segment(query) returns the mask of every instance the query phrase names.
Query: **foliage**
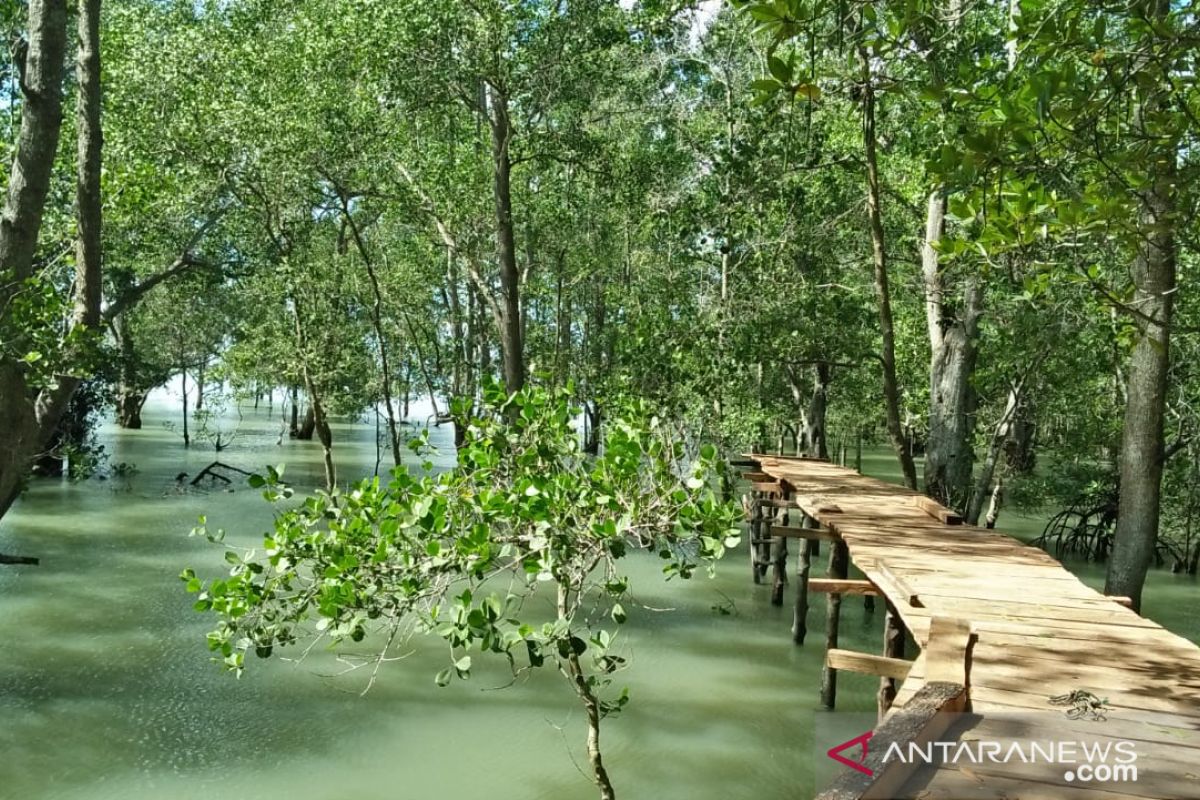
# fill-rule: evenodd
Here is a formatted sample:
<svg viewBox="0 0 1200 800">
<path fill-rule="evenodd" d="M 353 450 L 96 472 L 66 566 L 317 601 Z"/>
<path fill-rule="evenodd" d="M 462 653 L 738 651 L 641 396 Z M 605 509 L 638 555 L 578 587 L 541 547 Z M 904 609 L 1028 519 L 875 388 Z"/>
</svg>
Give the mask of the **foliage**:
<svg viewBox="0 0 1200 800">
<path fill-rule="evenodd" d="M 487 393 L 487 416 L 472 419 L 455 468 L 432 477 L 398 466 L 386 486 L 376 477 L 342 493 L 320 494 L 277 514 L 274 530 L 264 538 L 262 553 L 228 551 L 229 576 L 204 583 L 191 569 L 182 574 L 189 590 L 198 593 L 197 610 L 215 612 L 221 620 L 207 641 L 227 669 L 242 672 L 247 651 L 264 658 L 307 637 L 306 622 L 332 645 L 359 641 L 377 628 L 383 638 L 376 669 L 397 639 L 414 630 L 433 633 L 449 643 L 450 663 L 436 678 L 438 685 L 470 675 L 473 654 L 498 654 L 516 671 L 552 665 L 565 675 L 584 704 L 594 703 L 601 717 L 622 707 L 628 696 L 601 697 L 624 660 L 618 645 L 618 629 L 627 620 L 632 588 L 619 563 L 640 549 L 661 557 L 666 578 L 688 578 L 737 543 L 739 508 L 718 502 L 710 485 L 718 451 L 706 444 L 694 462 L 684 463 L 682 446 L 655 417 L 615 418 L 606 428 L 603 452 L 594 458 L 581 453 L 569 391 L 526 390 L 508 397 L 495 385 Z M 271 502 L 283 502 L 292 495 L 277 469 L 251 479 Z M 549 619 L 525 604 L 531 595 L 551 592 L 556 613 Z"/>
</svg>

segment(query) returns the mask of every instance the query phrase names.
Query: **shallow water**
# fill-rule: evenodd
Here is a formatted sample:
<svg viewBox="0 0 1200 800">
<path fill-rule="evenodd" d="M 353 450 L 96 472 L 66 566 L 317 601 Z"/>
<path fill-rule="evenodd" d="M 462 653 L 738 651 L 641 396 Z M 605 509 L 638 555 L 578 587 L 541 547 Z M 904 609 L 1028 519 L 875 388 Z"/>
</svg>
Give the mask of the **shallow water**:
<svg viewBox="0 0 1200 800">
<path fill-rule="evenodd" d="M 364 674 L 332 676 L 343 667 L 323 652 L 300 663 L 254 660 L 240 681 L 211 664 L 203 637 L 212 620 L 194 612 L 177 574 L 187 565 L 210 577 L 223 569 L 223 549 L 185 534 L 203 512 L 236 543 L 253 545 L 270 521 L 270 509 L 252 489 L 204 494 L 177 492 L 174 475 L 196 472 L 215 457 L 201 442 L 189 450 L 166 424 L 177 420 L 177 409 L 155 400 L 140 431 L 102 431 L 114 460 L 136 464 L 132 478 L 85 482 L 38 481 L 0 525 L 0 551 L 41 556 L 42 566 L 0 568 L 0 797 L 27 800 L 192 800 L 230 792 L 248 800 L 408 800 L 473 798 L 571 800 L 596 796 L 573 762 L 583 763 L 581 714 L 561 677 L 548 671 L 499 690 L 510 679 L 505 665 L 477 657 L 474 678 L 439 690 L 432 677 L 446 662 L 441 641 L 415 641 L 408 658 L 385 667 L 376 686 L 363 697 Z M 717 578 L 664 584 L 653 560 L 630 559 L 630 573 L 641 604 L 670 612 L 633 609 L 623 635 L 632 666 L 616 682 L 630 687 L 632 700 L 623 715 L 604 723 L 604 747 L 610 772 L 622 799 L 811 797 L 812 730 L 821 660 L 823 601 L 810 612 L 810 644 L 799 649 L 789 641 L 790 609 L 770 606 L 766 587 L 750 584 L 744 551 L 721 563 Z M 286 462 L 288 479 L 310 486 L 321 481 L 320 451 L 316 442 L 277 441 L 281 421 L 265 410 L 244 410 L 238 438 L 220 460 L 249 469 Z M 334 430 L 341 477 L 369 474 L 375 465 L 374 425 L 342 423 Z M 1147 608 L 1181 633 L 1200 635 L 1181 600 L 1194 598 L 1194 582 L 1157 575 Z M 882 616 L 865 613 L 861 601 L 846 600 L 841 646 L 877 652 Z M 843 673 L 839 677 L 839 710 L 873 711 L 876 679 Z M 448 447 L 445 429 L 433 431 L 435 442 Z"/>
<path fill-rule="evenodd" d="M 30 800 L 209 798 L 218 790 L 253 799 L 324 800 L 331 798 L 592 798 L 596 793 L 572 763 L 582 759 L 583 720 L 563 679 L 549 671 L 500 690 L 509 679 L 505 665 L 479 659 L 473 679 L 439 690 L 432 678 L 446 662 L 440 641 L 415 641 L 410 658 L 386 666 L 374 688 L 363 698 L 364 674 L 329 677 L 342 667 L 321 652 L 298 665 L 275 659 L 253 662 L 241 681 L 221 672 L 209 659 L 203 637 L 212 621 L 194 611 L 177 575 L 185 565 L 211 576 L 221 570 L 223 549 L 185 534 L 203 512 L 236 543 L 253 544 L 269 523 L 270 509 L 253 490 L 180 495 L 173 477 L 182 470 L 194 474 L 215 457 L 206 445 L 183 449 L 174 408 L 159 404 L 147 407 L 143 431 L 102 431 L 114 461 L 136 464 L 132 478 L 82 482 L 38 481 L 0 525 L 0 550 L 41 556 L 42 566 L 0 569 L 0 643 L 0 797 Z M 750 584 L 745 554 L 733 554 L 715 578 L 664 585 L 654 561 L 630 560 L 633 585 L 642 604 L 672 612 L 633 609 L 624 641 L 632 664 L 617 680 L 631 689 L 632 703 L 603 729 L 609 769 L 623 798 L 759 798 L 808 793 L 811 727 L 821 660 L 819 647 L 796 648 L 789 640 L 790 609 L 769 606 L 766 587 Z M 252 470 L 285 461 L 290 480 L 315 485 L 322 475 L 317 444 L 277 439 L 280 419 L 246 408 L 237 439 L 220 460 Z M 334 432 L 341 476 L 368 474 L 375 468 L 374 425 L 340 424 Z M 848 602 L 842 642 L 875 651 L 879 621 Z M 839 707 L 868 711 L 874 705 L 874 679 L 844 675 Z M 822 603 L 810 615 L 811 643 L 821 642 Z M 729 603 L 734 613 L 721 616 L 711 607 Z M 433 437 L 447 446 L 444 428 Z"/>
</svg>

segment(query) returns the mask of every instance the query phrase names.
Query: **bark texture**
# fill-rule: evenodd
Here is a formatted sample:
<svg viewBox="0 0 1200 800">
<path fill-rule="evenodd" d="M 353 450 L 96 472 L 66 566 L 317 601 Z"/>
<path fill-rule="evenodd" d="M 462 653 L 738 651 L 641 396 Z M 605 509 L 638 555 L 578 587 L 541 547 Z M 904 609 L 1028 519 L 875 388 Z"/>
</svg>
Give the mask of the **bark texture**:
<svg viewBox="0 0 1200 800">
<path fill-rule="evenodd" d="M 28 7 L 28 41 L 21 76 L 21 124 L 0 220 L 0 308 L 5 308 L 26 279 L 33 275 L 35 257 L 62 121 L 62 90 L 67 31 L 66 0 L 31 0 Z M 80 0 L 80 154 L 79 193 L 81 243 L 76 267 L 75 304 L 69 326 L 94 325 L 99 313 L 99 250 L 94 246 L 99 230 L 99 101 L 98 0 Z M 0 359 L 0 517 L 9 509 L 19 493 L 33 460 L 45 449 L 78 381 L 74 377 L 60 376 L 55 385 L 35 393 L 27 381 L 23 365 L 14 358 Z M 24 337 L 21 330 L 3 331 L 7 346 L 20 349 Z M 0 319 L 6 327 L 12 322 Z"/>
<path fill-rule="evenodd" d="M 1120 456 L 1120 490 L 1119 509 L 1105 587 L 1106 594 L 1131 597 L 1135 611 L 1139 608 L 1147 571 L 1153 559 L 1159 527 L 1164 450 L 1163 434 L 1170 352 L 1170 329 L 1176 283 L 1175 198 L 1175 148 L 1161 146 L 1152 162 L 1152 183 L 1142 196 L 1138 250 L 1130 271 L 1136 291 L 1132 303 L 1135 338 L 1127 373 L 1127 400 Z M 1142 102 L 1138 119 L 1154 116 L 1171 102 L 1168 89 L 1164 84 Z M 1147 17 L 1160 20 L 1170 12 L 1167 0 L 1155 0 L 1145 4 Z"/>
<path fill-rule="evenodd" d="M 982 289 L 978 277 L 973 275 L 963 281 L 961 303 L 957 309 L 947 300 L 948 288 L 941 270 L 936 246 L 944 234 L 946 201 L 943 191 L 938 187 L 928 197 L 926 232 L 922 250 L 922 265 L 928 336 L 931 348 L 929 417 L 924 478 L 926 494 L 949 507 L 964 513 L 970 500 L 972 485 L 974 417 L 976 401 L 972 380 L 976 362 L 979 321 L 982 311 Z"/>
<path fill-rule="evenodd" d="M 489 116 L 492 142 L 494 206 L 496 226 L 496 240 L 501 292 L 500 312 L 498 320 L 504 382 L 507 392 L 512 393 L 523 388 L 526 379 L 525 370 L 520 291 L 521 275 L 517 264 L 511 192 L 511 159 L 509 147 L 512 136 L 507 94 L 489 83 Z"/>
</svg>

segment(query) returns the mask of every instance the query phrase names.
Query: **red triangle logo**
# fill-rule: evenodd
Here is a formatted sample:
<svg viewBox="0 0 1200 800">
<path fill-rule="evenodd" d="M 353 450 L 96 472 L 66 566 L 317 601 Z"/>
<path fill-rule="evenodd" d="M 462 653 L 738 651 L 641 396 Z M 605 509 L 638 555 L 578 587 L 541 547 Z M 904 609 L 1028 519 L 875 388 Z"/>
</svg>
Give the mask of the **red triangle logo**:
<svg viewBox="0 0 1200 800">
<path fill-rule="evenodd" d="M 835 746 L 827 751 L 828 756 L 838 762 L 870 777 L 874 776 L 873 770 L 864 765 L 868 755 L 868 743 L 873 735 L 873 731 L 869 731 Z M 841 753 L 856 746 L 861 747 L 861 754 L 857 760 L 852 760 Z"/>
</svg>

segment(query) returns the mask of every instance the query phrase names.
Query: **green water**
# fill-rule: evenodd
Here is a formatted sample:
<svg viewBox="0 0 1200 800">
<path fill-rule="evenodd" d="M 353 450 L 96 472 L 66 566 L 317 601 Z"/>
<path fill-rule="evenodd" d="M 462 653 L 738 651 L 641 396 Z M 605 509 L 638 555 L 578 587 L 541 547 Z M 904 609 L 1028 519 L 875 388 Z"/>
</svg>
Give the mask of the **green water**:
<svg viewBox="0 0 1200 800">
<path fill-rule="evenodd" d="M 595 791 L 572 763 L 582 762 L 582 715 L 561 676 L 548 672 L 499 690 L 511 677 L 499 662 L 443 690 L 432 679 L 446 659 L 441 642 L 416 641 L 409 658 L 386 666 L 377 685 L 363 698 L 364 674 L 329 677 L 342 667 L 321 652 L 298 665 L 275 659 L 255 662 L 240 681 L 210 664 L 203 637 L 210 621 L 196 613 L 176 576 L 185 565 L 212 576 L 222 569 L 222 549 L 186 535 L 200 513 L 228 531 L 231 543 L 252 544 L 269 523 L 269 510 L 255 492 L 176 494 L 174 476 L 184 470 L 194 474 L 215 456 L 201 445 L 185 451 L 179 436 L 163 427 L 177 412 L 157 405 L 147 409 L 143 431 L 102 431 L 114 460 L 135 463 L 139 471 L 129 481 L 37 482 L 0 526 L 0 551 L 41 556 L 42 566 L 0 568 L 0 754 L 0 799 L 69 800 L 204 798 L 231 791 L 248 800 L 593 798 Z M 621 798 L 764 798 L 810 795 L 811 732 L 821 660 L 823 603 L 811 613 L 811 646 L 797 649 L 789 639 L 790 609 L 770 606 L 766 587 L 751 585 L 746 555 L 738 552 L 722 565 L 717 579 L 664 584 L 653 560 L 630 560 L 633 585 L 642 605 L 672 612 L 633 609 L 624 642 L 632 666 L 617 678 L 632 691 L 627 712 L 605 724 L 603 746 Z M 319 449 L 313 442 L 277 441 L 280 420 L 247 410 L 236 442 L 220 459 L 249 469 L 286 461 L 288 478 L 312 484 L 321 476 Z M 374 426 L 342 424 L 335 432 L 340 475 L 370 474 L 375 462 Z M 849 601 L 843 625 L 846 646 L 876 650 L 880 622 Z M 875 680 L 844 674 L 839 707 L 849 710 L 873 709 Z M 729 600 L 733 615 L 712 611 Z"/>
<path fill-rule="evenodd" d="M 142 431 L 102 431 L 114 460 L 137 464 L 132 479 L 78 484 L 39 480 L 0 525 L 0 551 L 41 556 L 42 566 L 0 568 L 0 798 L 7 800 L 186 800 L 233 794 L 246 800 L 584 799 L 596 793 L 573 764 L 582 762 L 582 716 L 561 677 L 548 671 L 500 690 L 511 678 L 502 663 L 478 668 L 472 680 L 439 690 L 432 678 L 446 662 L 441 642 L 415 641 L 407 659 L 387 665 L 371 692 L 361 697 L 365 675 L 332 676 L 343 667 L 322 652 L 297 665 L 277 659 L 255 662 L 240 681 L 211 665 L 202 637 L 211 621 L 195 613 L 176 576 L 185 565 L 212 576 L 223 568 L 222 549 L 186 535 L 199 513 L 229 531 L 230 542 L 251 545 L 270 522 L 269 510 L 254 491 L 178 494 L 173 477 L 182 470 L 193 474 L 215 457 L 202 444 L 186 452 L 178 435 L 165 428 L 176 409 L 151 406 Z M 810 797 L 813 757 L 812 730 L 821 660 L 823 601 L 810 612 L 810 645 L 800 648 L 789 641 L 791 592 L 783 609 L 769 605 L 766 586 L 752 586 L 744 550 L 722 563 L 717 579 L 664 584 L 651 560 L 631 559 L 630 570 L 639 602 L 623 635 L 631 666 L 617 680 L 631 689 L 632 703 L 604 728 L 606 760 L 622 800 Z M 280 419 L 246 409 L 238 440 L 220 459 L 249 469 L 286 461 L 291 480 L 315 485 L 321 476 L 319 449 L 313 442 L 277 441 Z M 1167 625 L 1196 638 L 1194 582 L 1156 575 L 1147 605 Z M 340 474 L 345 477 L 370 473 L 375 464 L 374 426 L 342 424 L 335 431 Z M 878 651 L 881 619 L 850 599 L 843 606 L 842 647 Z M 873 711 L 876 679 L 840 674 L 839 710 Z M 887 459 L 871 458 L 867 471 L 886 472 Z M 729 605 L 732 615 L 716 614 L 713 605 Z M 434 436 L 445 447 L 448 430 Z"/>
</svg>

